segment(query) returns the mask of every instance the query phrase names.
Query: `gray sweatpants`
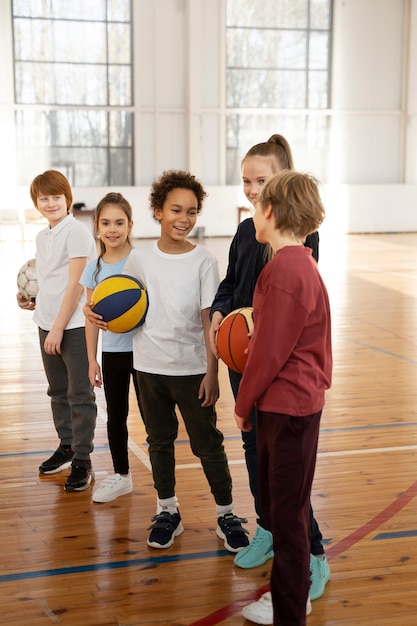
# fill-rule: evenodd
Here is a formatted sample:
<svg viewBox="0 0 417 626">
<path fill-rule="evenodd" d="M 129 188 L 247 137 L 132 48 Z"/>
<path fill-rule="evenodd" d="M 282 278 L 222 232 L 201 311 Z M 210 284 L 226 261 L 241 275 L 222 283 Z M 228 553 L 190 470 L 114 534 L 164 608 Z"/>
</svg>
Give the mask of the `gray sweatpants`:
<svg viewBox="0 0 417 626">
<path fill-rule="evenodd" d="M 51 399 L 51 407 L 55 428 L 62 445 L 70 445 L 74 452 L 74 458 L 81 460 L 88 460 L 93 449 L 93 442 L 96 420 L 97 410 L 94 391 L 88 377 L 88 362 L 85 335 L 85 327 L 64 331 L 61 347 L 61 354 L 53 355 L 47 354 L 44 349 L 44 343 L 48 332 L 39 328 L 39 338 L 43 363 L 47 379 L 49 384 L 47 392 Z"/>
</svg>

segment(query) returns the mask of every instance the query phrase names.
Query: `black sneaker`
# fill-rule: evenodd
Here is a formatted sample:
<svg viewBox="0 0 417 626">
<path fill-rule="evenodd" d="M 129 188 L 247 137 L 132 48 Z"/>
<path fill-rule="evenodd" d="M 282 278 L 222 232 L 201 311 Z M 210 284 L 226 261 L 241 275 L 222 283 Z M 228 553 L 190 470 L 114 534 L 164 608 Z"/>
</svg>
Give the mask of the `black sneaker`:
<svg viewBox="0 0 417 626">
<path fill-rule="evenodd" d="M 52 456 L 42 463 L 39 467 L 39 472 L 42 474 L 53 474 L 59 472 L 64 469 L 68 468 L 71 464 L 74 455 L 73 451 L 65 448 L 63 446 L 59 446 L 59 448 L 54 452 Z"/>
<path fill-rule="evenodd" d="M 91 466 L 91 463 L 87 461 L 77 460 L 72 461 L 71 473 L 64 486 L 65 490 L 70 492 L 86 490 L 90 485 L 94 477 L 94 473 Z"/>
<path fill-rule="evenodd" d="M 166 511 L 163 511 L 152 518 L 153 524 L 147 529 L 152 531 L 151 532 L 147 540 L 148 545 L 155 548 L 167 548 L 174 544 L 174 538 L 182 533 L 184 529 L 181 523 L 181 517 L 179 512 L 172 514 Z"/>
<path fill-rule="evenodd" d="M 216 532 L 219 538 L 223 539 L 225 547 L 228 551 L 236 553 L 249 545 L 248 535 L 248 531 L 241 526 L 242 523 L 247 523 L 248 519 L 238 517 L 232 513 L 230 513 L 218 518 L 218 526 Z"/>
</svg>

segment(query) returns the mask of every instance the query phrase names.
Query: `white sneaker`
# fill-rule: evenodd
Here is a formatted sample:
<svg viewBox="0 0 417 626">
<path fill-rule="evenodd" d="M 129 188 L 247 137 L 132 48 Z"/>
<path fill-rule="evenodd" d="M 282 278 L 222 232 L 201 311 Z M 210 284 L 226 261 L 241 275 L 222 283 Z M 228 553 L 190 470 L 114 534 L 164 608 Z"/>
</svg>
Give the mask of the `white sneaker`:
<svg viewBox="0 0 417 626">
<path fill-rule="evenodd" d="M 243 617 L 257 624 L 265 625 L 269 625 L 273 624 L 273 610 L 271 594 L 272 593 L 268 592 L 261 596 L 259 600 L 250 604 L 243 608 L 242 613 Z"/>
<path fill-rule="evenodd" d="M 266 592 L 258 601 L 248 605 L 241 611 L 244 618 L 257 624 L 268 626 L 273 624 L 273 610 L 271 592 Z M 308 596 L 306 608 L 306 615 L 310 614 L 312 610 L 310 599 Z"/>
<path fill-rule="evenodd" d="M 116 474 L 109 476 L 103 480 L 93 495 L 93 502 L 104 503 L 112 501 L 120 496 L 132 492 L 133 488 L 131 473 L 126 477 L 120 475 L 117 472 Z"/>
</svg>

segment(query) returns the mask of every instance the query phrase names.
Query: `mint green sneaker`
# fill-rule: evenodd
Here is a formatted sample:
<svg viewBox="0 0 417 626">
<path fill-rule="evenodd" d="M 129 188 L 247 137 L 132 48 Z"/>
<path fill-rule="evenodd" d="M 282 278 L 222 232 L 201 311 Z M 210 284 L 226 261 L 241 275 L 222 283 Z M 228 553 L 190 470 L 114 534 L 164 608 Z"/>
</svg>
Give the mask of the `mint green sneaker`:
<svg viewBox="0 0 417 626">
<path fill-rule="evenodd" d="M 310 599 L 313 600 L 320 598 L 324 594 L 325 587 L 330 578 L 330 569 L 325 555 L 315 556 L 310 553 L 310 578 L 311 582 L 310 591 Z"/>
<path fill-rule="evenodd" d="M 272 534 L 258 525 L 254 536 L 248 546 L 239 552 L 234 559 L 234 564 L 241 568 L 248 569 L 260 566 L 273 557 L 274 553 L 273 551 Z"/>
</svg>

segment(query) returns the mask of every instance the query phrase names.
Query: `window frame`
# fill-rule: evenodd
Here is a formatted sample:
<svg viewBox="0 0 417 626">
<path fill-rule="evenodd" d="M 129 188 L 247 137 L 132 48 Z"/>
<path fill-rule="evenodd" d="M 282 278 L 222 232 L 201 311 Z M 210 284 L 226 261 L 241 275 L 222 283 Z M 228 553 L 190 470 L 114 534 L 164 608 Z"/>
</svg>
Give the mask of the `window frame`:
<svg viewBox="0 0 417 626">
<path fill-rule="evenodd" d="M 60 169 L 71 174 L 71 184 L 79 186 L 97 186 L 118 185 L 129 186 L 134 184 L 134 135 L 133 12 L 132 0 L 125 0 L 122 19 L 116 17 L 110 0 L 102 0 L 101 7 L 98 3 L 90 9 L 94 12 L 99 7 L 104 19 L 98 20 L 87 15 L 64 17 L 49 14 L 40 15 L 37 5 L 33 5 L 34 15 L 19 11 L 19 1 L 11 0 L 11 9 L 13 44 L 14 97 L 16 137 L 20 137 L 17 154 L 18 184 L 25 185 L 30 183 L 29 162 L 36 163 L 35 154 L 39 152 L 41 162 L 45 169 L 51 168 Z M 51 59 L 52 45 L 47 52 L 47 56 L 42 60 L 42 47 L 28 54 L 19 55 L 16 39 L 17 20 L 31 20 L 32 27 L 36 29 L 38 21 L 44 22 L 43 29 L 49 22 L 76 25 L 82 23 L 88 32 L 88 24 L 100 23 L 103 36 L 100 62 L 81 62 L 77 50 L 68 46 L 68 58 L 62 59 L 64 45 L 61 49 L 61 58 Z M 98 67 L 104 69 L 106 79 L 103 86 L 101 103 L 94 100 L 94 92 L 82 102 L 83 93 L 72 100 L 68 98 L 62 101 L 54 83 L 39 99 L 30 97 L 26 100 L 18 90 L 18 72 L 21 65 L 20 77 L 30 71 L 34 64 L 45 68 L 44 77 L 51 76 L 51 65 L 60 73 L 67 66 L 73 69 L 72 76 L 85 65 L 89 76 Z M 59 130 L 47 125 L 48 116 L 53 121 L 54 113 L 58 116 L 76 119 L 79 112 L 78 142 L 54 142 L 54 137 L 59 137 Z M 125 83 L 126 90 L 109 89 L 111 74 L 118 74 L 121 66 L 126 67 L 129 74 Z M 36 136 L 37 145 L 31 145 L 31 128 L 24 122 L 25 116 L 29 119 L 37 118 L 40 127 Z M 103 114 L 106 121 L 89 134 L 85 119 Z M 125 143 L 121 144 L 113 134 L 110 119 L 118 116 L 117 124 L 126 130 L 121 136 Z M 86 164 L 94 179 L 87 176 L 85 166 L 75 157 L 71 164 L 71 154 L 77 154 L 77 150 L 86 159 L 91 153 L 91 162 Z M 122 24 L 129 29 L 129 41 L 125 44 L 123 29 L 117 28 L 117 24 Z M 112 41 L 122 58 L 121 62 L 110 50 Z M 89 86 L 94 89 L 93 84 L 87 80 L 87 95 Z M 112 39 L 118 29 L 120 38 Z M 34 77 L 30 81 L 35 84 L 39 77 Z M 90 10 L 89 6 L 84 5 L 86 11 Z M 68 159 L 63 158 L 67 151 Z M 54 160 L 53 153 L 59 156 Z"/>
</svg>

